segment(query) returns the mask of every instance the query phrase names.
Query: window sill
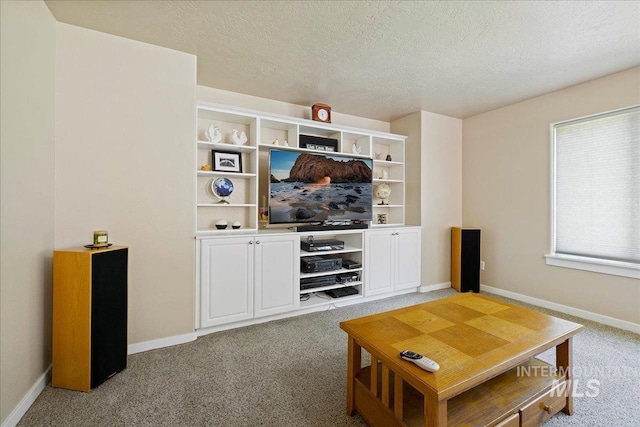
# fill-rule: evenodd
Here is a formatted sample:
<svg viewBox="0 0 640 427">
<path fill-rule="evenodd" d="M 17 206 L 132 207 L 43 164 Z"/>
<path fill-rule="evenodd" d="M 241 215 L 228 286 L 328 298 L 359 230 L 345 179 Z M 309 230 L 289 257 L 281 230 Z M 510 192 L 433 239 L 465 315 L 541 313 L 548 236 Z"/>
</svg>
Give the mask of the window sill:
<svg viewBox="0 0 640 427">
<path fill-rule="evenodd" d="M 547 265 L 569 268 L 607 274 L 640 279 L 640 265 L 632 263 L 589 258 L 577 256 L 552 254 L 545 255 Z"/>
</svg>

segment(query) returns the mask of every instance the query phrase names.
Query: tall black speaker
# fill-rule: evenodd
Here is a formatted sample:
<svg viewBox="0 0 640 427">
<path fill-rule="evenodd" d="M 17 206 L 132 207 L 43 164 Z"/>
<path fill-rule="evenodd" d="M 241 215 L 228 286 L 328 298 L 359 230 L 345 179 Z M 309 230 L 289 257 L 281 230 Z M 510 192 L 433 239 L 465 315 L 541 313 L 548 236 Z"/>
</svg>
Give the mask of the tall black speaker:
<svg viewBox="0 0 640 427">
<path fill-rule="evenodd" d="M 453 227 L 451 233 L 451 286 L 459 292 L 473 292 L 478 293 L 480 290 L 480 254 L 481 230 L 474 228 L 467 228 Z"/>
</svg>

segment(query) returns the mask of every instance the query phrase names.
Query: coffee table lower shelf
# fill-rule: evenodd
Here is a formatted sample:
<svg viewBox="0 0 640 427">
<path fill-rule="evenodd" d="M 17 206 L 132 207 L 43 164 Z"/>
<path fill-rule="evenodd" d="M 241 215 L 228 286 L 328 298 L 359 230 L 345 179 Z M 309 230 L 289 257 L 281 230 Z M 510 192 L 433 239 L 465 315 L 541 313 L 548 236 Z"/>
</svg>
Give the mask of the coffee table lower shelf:
<svg viewBox="0 0 640 427">
<path fill-rule="evenodd" d="M 566 397 L 570 387 L 566 384 L 564 375 L 555 372 L 555 367 L 537 359 L 533 358 L 520 366 L 512 369 L 447 401 L 447 418 L 449 426 L 498 426 L 502 427 L 521 426 L 538 426 L 565 407 Z M 371 392 L 371 366 L 364 367 L 356 377 L 355 388 L 355 408 L 371 426 L 424 426 L 424 396 L 407 383 L 403 382 L 403 424 L 394 415 L 394 378 L 391 370 L 388 383 L 389 407 L 381 404 L 378 397 L 384 394 L 382 388 L 383 382 L 380 377 L 381 369 L 377 369 L 379 376 L 377 383 L 378 387 L 376 395 Z"/>
</svg>

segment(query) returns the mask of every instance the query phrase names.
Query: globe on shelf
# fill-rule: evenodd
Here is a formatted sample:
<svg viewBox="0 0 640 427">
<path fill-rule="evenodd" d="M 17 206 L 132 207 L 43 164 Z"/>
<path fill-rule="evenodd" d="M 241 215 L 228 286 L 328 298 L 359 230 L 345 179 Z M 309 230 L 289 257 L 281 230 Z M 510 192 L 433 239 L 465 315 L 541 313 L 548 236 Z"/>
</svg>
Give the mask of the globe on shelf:
<svg viewBox="0 0 640 427">
<path fill-rule="evenodd" d="M 379 198 L 380 200 L 379 206 L 380 205 L 388 205 L 388 200 L 391 194 L 391 187 L 386 183 L 381 183 L 375 187 L 375 196 Z M 385 200 L 387 200 L 386 204 Z"/>
<path fill-rule="evenodd" d="M 229 200 L 225 200 L 233 193 L 234 187 L 232 181 L 227 178 L 218 178 L 212 182 L 211 187 L 213 194 L 221 200 L 217 203 L 224 204 L 229 204 Z"/>
</svg>

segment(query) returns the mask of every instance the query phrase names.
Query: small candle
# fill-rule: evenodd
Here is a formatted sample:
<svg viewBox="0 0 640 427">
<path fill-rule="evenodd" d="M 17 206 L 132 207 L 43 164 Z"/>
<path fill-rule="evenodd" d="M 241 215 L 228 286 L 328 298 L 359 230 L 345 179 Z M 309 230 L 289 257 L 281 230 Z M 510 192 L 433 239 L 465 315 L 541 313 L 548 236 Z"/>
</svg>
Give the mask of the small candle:
<svg viewBox="0 0 640 427">
<path fill-rule="evenodd" d="M 108 244 L 108 232 L 104 230 L 97 230 L 99 231 L 94 231 L 94 239 L 93 241 L 94 245 L 101 245 L 103 246 Z"/>
</svg>

